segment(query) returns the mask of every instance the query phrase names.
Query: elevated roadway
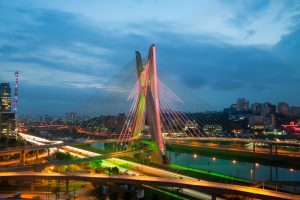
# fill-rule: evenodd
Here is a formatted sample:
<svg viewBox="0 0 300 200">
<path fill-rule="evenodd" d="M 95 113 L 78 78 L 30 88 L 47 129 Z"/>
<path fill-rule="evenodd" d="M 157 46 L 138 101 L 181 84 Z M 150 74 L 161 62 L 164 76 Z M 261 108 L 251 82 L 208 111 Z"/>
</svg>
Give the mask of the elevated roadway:
<svg viewBox="0 0 300 200">
<path fill-rule="evenodd" d="M 0 180 L 7 180 L 11 179 L 16 180 L 30 180 L 39 179 L 62 180 L 66 180 L 66 187 L 69 187 L 69 180 L 81 181 L 98 182 L 110 182 L 128 184 L 140 185 L 163 186 L 168 187 L 189 188 L 195 190 L 212 194 L 212 199 L 216 199 L 216 196 L 224 194 L 233 194 L 245 196 L 253 198 L 257 198 L 267 200 L 271 199 L 278 200 L 291 200 L 300 199 L 300 195 L 278 192 L 270 190 L 264 189 L 260 189 L 253 187 L 244 186 L 228 184 L 224 184 L 199 180 L 192 180 L 173 178 L 154 177 L 146 176 L 112 176 L 105 174 L 90 174 L 84 173 L 68 174 L 46 173 L 32 172 L 28 173 L 20 172 L 7 172 L 3 173 L 0 173 Z"/>
<path fill-rule="evenodd" d="M 273 140 L 268 140 L 256 139 L 238 138 L 234 138 L 216 137 L 175 137 L 177 138 L 169 137 L 164 137 L 165 141 L 174 141 L 178 140 L 189 141 L 202 141 L 221 142 L 231 142 L 250 143 L 260 143 L 276 145 L 281 146 L 291 146 L 300 147 L 300 142 L 296 141 L 291 141 Z"/>
<path fill-rule="evenodd" d="M 242 138 L 222 138 L 200 137 L 186 137 L 174 138 L 166 137 L 165 140 L 167 142 L 176 142 L 177 140 L 188 141 L 206 141 L 217 142 L 222 141 L 233 142 L 254 143 L 262 143 L 275 145 L 284 146 L 289 146 L 300 147 L 300 142 L 279 141 L 267 140 L 248 139 Z M 69 145 L 84 144 L 88 144 L 106 142 L 118 142 L 118 139 L 103 139 L 99 140 L 87 140 L 71 142 L 65 143 L 67 142 L 60 141 L 50 144 L 46 144 L 42 143 L 37 146 L 30 146 L 20 147 L 12 149 L 0 150 L 0 156 L 4 155 L 17 154 L 21 152 L 22 151 L 27 151 L 44 149 L 55 148 Z"/>
</svg>

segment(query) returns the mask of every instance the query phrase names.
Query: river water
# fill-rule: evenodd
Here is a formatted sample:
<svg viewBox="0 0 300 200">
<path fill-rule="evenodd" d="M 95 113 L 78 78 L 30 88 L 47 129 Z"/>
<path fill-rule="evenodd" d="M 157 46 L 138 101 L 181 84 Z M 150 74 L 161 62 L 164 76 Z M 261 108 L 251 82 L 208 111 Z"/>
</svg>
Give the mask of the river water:
<svg viewBox="0 0 300 200">
<path fill-rule="evenodd" d="M 215 157 L 210 157 L 203 155 L 190 154 L 184 153 L 179 153 L 170 151 L 168 152 L 172 163 L 210 172 L 215 172 L 221 174 L 232 176 L 244 179 L 251 181 L 256 181 L 263 182 L 271 180 L 276 181 L 300 181 L 300 171 L 298 170 L 279 167 L 263 165 L 259 163 L 243 162 L 236 160 L 228 160 Z"/>
<path fill-rule="evenodd" d="M 244 161 L 223 159 L 216 157 L 212 157 L 199 154 L 180 153 L 171 151 L 167 151 L 172 164 L 184 166 L 201 170 L 209 172 L 213 172 L 221 174 L 235 177 L 243 179 L 250 181 L 259 182 L 270 182 L 270 181 L 274 183 L 278 182 L 285 181 L 291 182 L 291 186 L 284 188 L 292 190 L 299 190 L 299 186 L 294 187 L 293 182 L 300 181 L 300 171 L 295 169 L 279 167 L 274 166 L 270 165 L 263 165 L 259 163 L 246 162 Z M 105 149 L 105 146 L 102 142 L 97 144 L 91 144 L 92 147 L 100 149 Z"/>
</svg>

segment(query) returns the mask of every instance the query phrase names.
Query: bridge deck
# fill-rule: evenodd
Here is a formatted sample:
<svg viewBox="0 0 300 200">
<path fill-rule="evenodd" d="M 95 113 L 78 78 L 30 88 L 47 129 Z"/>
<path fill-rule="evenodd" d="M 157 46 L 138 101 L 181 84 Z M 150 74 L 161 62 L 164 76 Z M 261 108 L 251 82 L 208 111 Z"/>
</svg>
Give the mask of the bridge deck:
<svg viewBox="0 0 300 200">
<path fill-rule="evenodd" d="M 66 174 L 35 172 L 26 173 L 26 172 L 4 172 L 0 174 L 0 180 L 17 179 L 41 179 L 64 180 L 71 180 L 84 181 L 99 182 L 106 181 L 118 183 L 134 184 L 139 185 L 146 184 L 144 185 L 163 186 L 193 189 L 212 194 L 219 195 L 228 193 L 233 194 L 244 195 L 250 197 L 265 199 L 289 199 L 291 200 L 300 199 L 300 195 L 279 192 L 271 191 L 273 190 L 260 189 L 253 187 L 244 186 L 227 184 L 218 183 L 214 182 L 210 182 L 199 180 L 193 180 L 170 178 L 155 177 L 145 176 L 112 176 L 105 174 L 90 174 L 84 173 Z"/>
</svg>

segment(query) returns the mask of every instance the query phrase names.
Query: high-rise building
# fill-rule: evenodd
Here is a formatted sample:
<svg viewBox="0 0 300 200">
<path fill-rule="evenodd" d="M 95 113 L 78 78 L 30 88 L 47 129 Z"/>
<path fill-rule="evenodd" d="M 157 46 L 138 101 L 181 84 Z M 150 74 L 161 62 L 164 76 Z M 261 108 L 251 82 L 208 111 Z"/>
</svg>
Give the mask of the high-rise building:
<svg viewBox="0 0 300 200">
<path fill-rule="evenodd" d="M 9 83 L 0 83 L 0 93 L 1 103 L 0 110 L 3 112 L 11 112 L 11 89 Z"/>
<path fill-rule="evenodd" d="M 290 113 L 289 106 L 290 105 L 284 102 L 279 102 L 277 106 L 277 112 L 284 115 L 288 116 Z"/>
<path fill-rule="evenodd" d="M 260 103 L 255 103 L 251 104 L 251 110 L 253 115 L 260 115 L 262 112 L 262 104 Z"/>
<path fill-rule="evenodd" d="M 264 124 L 265 130 L 269 130 L 270 131 L 275 129 L 276 125 L 275 114 L 269 114 L 271 115 L 266 115 L 264 118 Z"/>
<path fill-rule="evenodd" d="M 244 112 L 249 111 L 249 101 L 247 99 L 243 98 L 239 98 L 237 101 L 236 106 L 236 110 L 239 112 Z"/>
<path fill-rule="evenodd" d="M 256 130 L 260 129 L 260 130 L 264 129 L 264 116 L 260 115 L 251 115 L 250 117 L 249 124 L 251 129 L 255 129 Z"/>
<path fill-rule="evenodd" d="M 73 124 L 72 125 L 76 122 L 77 118 L 76 113 L 72 112 L 70 113 L 66 113 L 65 120 L 64 121 L 69 124 Z"/>
<path fill-rule="evenodd" d="M 290 111 L 291 116 L 296 117 L 300 117 L 300 107 L 295 106 L 291 106 Z"/>
<path fill-rule="evenodd" d="M 229 110 L 229 114 L 230 116 L 236 114 L 237 110 L 236 108 L 237 108 L 236 104 L 231 104 Z"/>
<path fill-rule="evenodd" d="M 223 128 L 222 127 L 221 125 L 204 125 L 203 128 L 203 132 L 206 134 L 218 134 L 222 133 Z"/>
<path fill-rule="evenodd" d="M 250 127 L 251 129 L 260 130 L 274 130 L 275 126 L 275 115 L 273 114 L 269 114 L 271 115 L 251 115 L 249 122 Z"/>
<path fill-rule="evenodd" d="M 271 104 L 272 103 L 266 102 L 262 104 L 262 114 L 264 115 L 275 114 L 276 112 L 276 106 Z"/>
<path fill-rule="evenodd" d="M 9 112 L 1 112 L 0 115 L 0 137 L 3 137 L 8 139 L 12 139 L 16 137 L 16 130 L 15 132 L 16 126 L 15 113 Z"/>
</svg>

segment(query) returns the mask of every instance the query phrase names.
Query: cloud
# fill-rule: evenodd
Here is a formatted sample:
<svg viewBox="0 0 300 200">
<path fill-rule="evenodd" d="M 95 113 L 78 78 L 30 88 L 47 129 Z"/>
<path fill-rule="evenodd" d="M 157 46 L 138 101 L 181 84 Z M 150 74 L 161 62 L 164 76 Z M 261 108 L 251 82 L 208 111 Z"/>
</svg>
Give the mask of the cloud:
<svg viewBox="0 0 300 200">
<path fill-rule="evenodd" d="M 13 3 L 15 7 L 23 8 L 48 9 L 76 15 L 77 17 L 76 21 L 81 25 L 99 27 L 108 34 L 116 35 L 125 34 L 135 34 L 150 37 L 152 32 L 168 32 L 176 34 L 203 35 L 213 35 L 217 36 L 225 42 L 230 44 L 249 45 L 273 45 L 279 41 L 282 36 L 291 32 L 291 28 L 294 24 L 293 17 L 299 13 L 299 2 L 296 0 L 292 0 L 288 2 L 282 1 L 261 1 L 257 0 L 253 1 L 227 1 L 207 0 L 201 1 L 193 0 L 188 3 L 177 0 L 170 0 L 155 2 L 127 0 L 120 1 L 116 6 L 116 2 L 91 1 L 88 5 L 84 1 L 80 1 L 75 4 L 73 2 L 49 1 L 42 3 L 38 1 L 32 0 L 16 5 Z M 67 27 L 59 27 L 59 30 L 67 31 Z M 254 34 L 249 36 L 249 31 Z M 271 35 L 268 31 L 273 30 Z"/>
<path fill-rule="evenodd" d="M 215 81 L 217 82 L 213 83 L 212 88 L 218 90 L 235 90 L 243 87 L 243 83 L 234 81 L 226 80 L 221 80 L 219 81 Z"/>
<path fill-rule="evenodd" d="M 1 81 L 13 81 L 13 73 L 5 71 L 20 68 L 20 84 L 27 85 L 23 89 L 23 101 L 26 106 L 25 112 L 32 110 L 55 111 L 49 108 L 42 108 L 42 104 L 50 104 L 54 106 L 57 101 L 61 108 L 66 108 L 70 99 L 78 99 L 74 96 L 68 96 L 67 89 L 72 94 L 89 95 L 92 91 L 96 92 L 111 79 L 120 84 L 129 86 L 136 78 L 134 59 L 134 50 L 140 50 L 145 57 L 148 52 L 148 46 L 154 42 L 157 46 L 157 61 L 159 69 L 164 72 L 159 74 L 159 79 L 169 76 L 180 84 L 192 90 L 208 101 L 217 104 L 230 104 L 236 97 L 243 96 L 252 99 L 265 101 L 269 99 L 273 101 L 284 100 L 282 95 L 289 101 L 297 105 L 297 95 L 293 91 L 299 90 L 298 86 L 300 73 L 299 46 L 299 3 L 295 1 L 244 1 L 193 1 L 188 4 L 180 1 L 165 1 L 157 3 L 145 1 L 122 1 L 116 7 L 116 3 L 92 1 L 92 4 L 55 1 L 27 1 L 26 3 L 0 2 L 0 69 L 0 75 Z M 51 97 L 38 95 L 42 90 L 52 92 Z M 55 99 L 55 87 L 59 96 Z M 64 110 L 57 107 L 56 112 Z M 225 96 L 220 100 L 219 95 Z M 258 90 L 261 94 L 257 97 Z"/>
</svg>

